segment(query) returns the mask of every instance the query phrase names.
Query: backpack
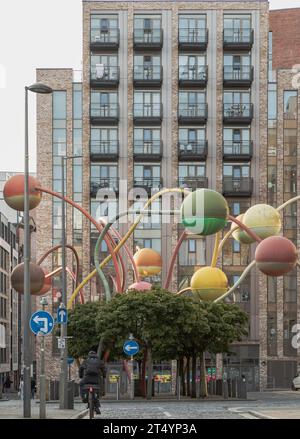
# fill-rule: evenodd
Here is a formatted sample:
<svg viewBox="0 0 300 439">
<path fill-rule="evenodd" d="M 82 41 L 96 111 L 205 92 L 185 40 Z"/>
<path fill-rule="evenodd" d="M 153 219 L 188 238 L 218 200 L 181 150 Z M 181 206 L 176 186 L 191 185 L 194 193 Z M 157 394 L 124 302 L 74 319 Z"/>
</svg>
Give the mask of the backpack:
<svg viewBox="0 0 300 439">
<path fill-rule="evenodd" d="M 100 371 L 100 365 L 101 367 L 100 359 L 96 357 L 92 357 L 87 360 L 86 369 L 86 375 L 99 375 Z"/>
</svg>

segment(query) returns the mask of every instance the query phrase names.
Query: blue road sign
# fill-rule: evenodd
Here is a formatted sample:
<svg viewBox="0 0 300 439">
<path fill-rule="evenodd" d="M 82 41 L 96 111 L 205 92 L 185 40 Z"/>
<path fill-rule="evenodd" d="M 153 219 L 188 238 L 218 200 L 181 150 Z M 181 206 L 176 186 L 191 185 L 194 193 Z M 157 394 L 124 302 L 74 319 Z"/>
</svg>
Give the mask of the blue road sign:
<svg viewBox="0 0 300 439">
<path fill-rule="evenodd" d="M 57 323 L 60 324 L 66 325 L 68 321 L 68 316 L 67 309 L 65 308 L 59 308 L 57 312 Z"/>
<path fill-rule="evenodd" d="M 36 335 L 46 335 L 52 332 L 52 331 L 54 327 L 54 320 L 51 314 L 45 311 L 40 310 L 32 314 L 30 321 L 30 328 L 32 332 Z"/>
<path fill-rule="evenodd" d="M 133 356 L 137 354 L 139 352 L 140 348 L 138 343 L 134 340 L 126 340 L 123 346 L 123 350 L 125 354 L 129 356 Z"/>
<path fill-rule="evenodd" d="M 67 362 L 68 360 L 68 365 L 72 365 L 74 362 L 75 361 L 73 357 L 68 357 Z"/>
</svg>

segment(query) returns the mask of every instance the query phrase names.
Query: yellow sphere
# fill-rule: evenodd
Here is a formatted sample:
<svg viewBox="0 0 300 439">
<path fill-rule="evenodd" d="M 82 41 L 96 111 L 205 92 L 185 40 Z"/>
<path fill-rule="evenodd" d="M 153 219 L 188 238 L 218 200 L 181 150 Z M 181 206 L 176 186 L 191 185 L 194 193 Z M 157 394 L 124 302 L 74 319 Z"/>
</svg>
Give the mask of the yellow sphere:
<svg viewBox="0 0 300 439">
<path fill-rule="evenodd" d="M 225 294 L 228 288 L 228 280 L 224 272 L 218 268 L 214 267 L 204 267 L 197 270 L 194 274 L 191 280 L 191 288 L 193 295 L 204 301 L 213 301 Z"/>
<path fill-rule="evenodd" d="M 254 232 L 262 239 L 278 235 L 281 229 L 281 218 L 279 213 L 276 209 L 269 205 L 265 204 L 257 204 L 248 209 L 245 214 L 242 215 L 236 218 L 239 219 L 250 229 Z M 243 243 L 250 244 L 256 241 L 245 232 L 239 229 L 233 233 L 233 238 Z M 236 227 L 233 224 L 232 227 Z"/>
</svg>

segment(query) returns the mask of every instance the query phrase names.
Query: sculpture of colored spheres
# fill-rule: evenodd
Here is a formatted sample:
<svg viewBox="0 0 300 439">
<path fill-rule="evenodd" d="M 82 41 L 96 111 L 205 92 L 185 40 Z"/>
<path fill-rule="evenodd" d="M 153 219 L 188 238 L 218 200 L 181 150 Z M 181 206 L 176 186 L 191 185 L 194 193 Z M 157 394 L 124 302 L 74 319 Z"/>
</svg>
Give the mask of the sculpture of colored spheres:
<svg viewBox="0 0 300 439">
<path fill-rule="evenodd" d="M 43 270 L 40 266 L 36 264 L 31 262 L 30 265 L 30 291 L 31 295 L 43 295 L 42 290 L 44 286 L 45 280 L 45 274 Z M 24 294 L 24 262 L 15 267 L 11 275 L 11 284 L 14 289 L 19 293 Z"/>
<path fill-rule="evenodd" d="M 229 210 L 227 202 L 223 196 L 217 192 L 209 189 L 199 189 L 188 195 L 183 202 L 181 208 L 181 213 L 182 223 L 188 232 L 204 236 L 215 234 L 226 226 Z"/>
<path fill-rule="evenodd" d="M 160 273 L 162 268 L 162 260 L 161 255 L 157 252 L 149 248 L 140 249 L 135 253 L 134 258 L 138 271 L 138 272 L 141 277 L 146 277 L 156 275 Z"/>
<path fill-rule="evenodd" d="M 3 191 L 4 198 L 6 203 L 13 209 L 17 211 L 24 211 L 24 201 L 25 183 L 25 179 L 24 175 L 15 175 L 8 180 L 5 185 Z M 29 210 L 36 208 L 40 204 L 42 197 L 42 193 L 35 188 L 39 186 L 38 181 L 33 176 L 29 176 Z"/>
<path fill-rule="evenodd" d="M 279 236 L 273 236 L 263 240 L 257 247 L 255 253 L 255 259 L 258 269 L 268 276 L 276 276 L 274 277 L 282 276 L 290 272 L 295 266 L 297 262 L 298 256 L 297 250 L 294 244 L 287 238 Z"/>
<path fill-rule="evenodd" d="M 191 282 L 191 289 L 194 297 L 196 297 L 204 301 L 213 301 L 225 294 L 228 289 L 228 280 L 224 272 L 218 268 L 214 267 L 202 267 L 196 271 L 192 277 Z"/>
</svg>

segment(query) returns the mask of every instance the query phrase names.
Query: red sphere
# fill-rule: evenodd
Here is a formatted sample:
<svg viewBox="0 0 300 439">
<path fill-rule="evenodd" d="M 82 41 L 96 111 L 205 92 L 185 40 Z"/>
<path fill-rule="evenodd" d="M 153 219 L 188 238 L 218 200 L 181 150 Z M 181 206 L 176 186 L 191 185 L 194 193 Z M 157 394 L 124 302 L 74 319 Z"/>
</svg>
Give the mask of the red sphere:
<svg viewBox="0 0 300 439">
<path fill-rule="evenodd" d="M 142 292 L 143 291 L 147 291 L 151 290 L 152 286 L 150 283 L 144 281 L 140 281 L 135 283 L 130 286 L 129 286 L 128 290 L 134 290 Z"/>
<path fill-rule="evenodd" d="M 45 276 L 44 272 L 40 266 L 34 263 L 30 263 L 30 291 L 31 295 L 41 295 L 40 292 L 44 286 Z M 24 262 L 15 267 L 11 275 L 11 284 L 14 289 L 18 292 L 22 294 L 24 293 Z"/>
<path fill-rule="evenodd" d="M 257 246 L 255 254 L 255 260 L 260 271 L 269 276 L 282 276 L 290 272 L 295 266 L 297 262 L 298 256 L 297 250 L 294 244 L 287 238 L 279 236 L 273 236 L 265 239 Z"/>
<path fill-rule="evenodd" d="M 43 270 L 45 275 L 44 284 L 42 288 L 38 294 L 39 295 L 44 295 L 50 291 L 52 287 L 52 278 L 50 277 L 47 278 L 46 276 L 48 273 L 48 271 L 43 268 L 41 269 Z"/>
<path fill-rule="evenodd" d="M 6 203 L 13 209 L 19 211 L 24 211 L 24 193 L 25 179 L 24 175 L 15 175 L 9 179 L 6 183 L 4 187 L 3 193 Z M 29 176 L 29 209 L 31 210 L 35 208 L 40 204 L 42 197 L 42 193 L 35 188 L 40 185 L 39 184 L 35 177 Z"/>
</svg>

